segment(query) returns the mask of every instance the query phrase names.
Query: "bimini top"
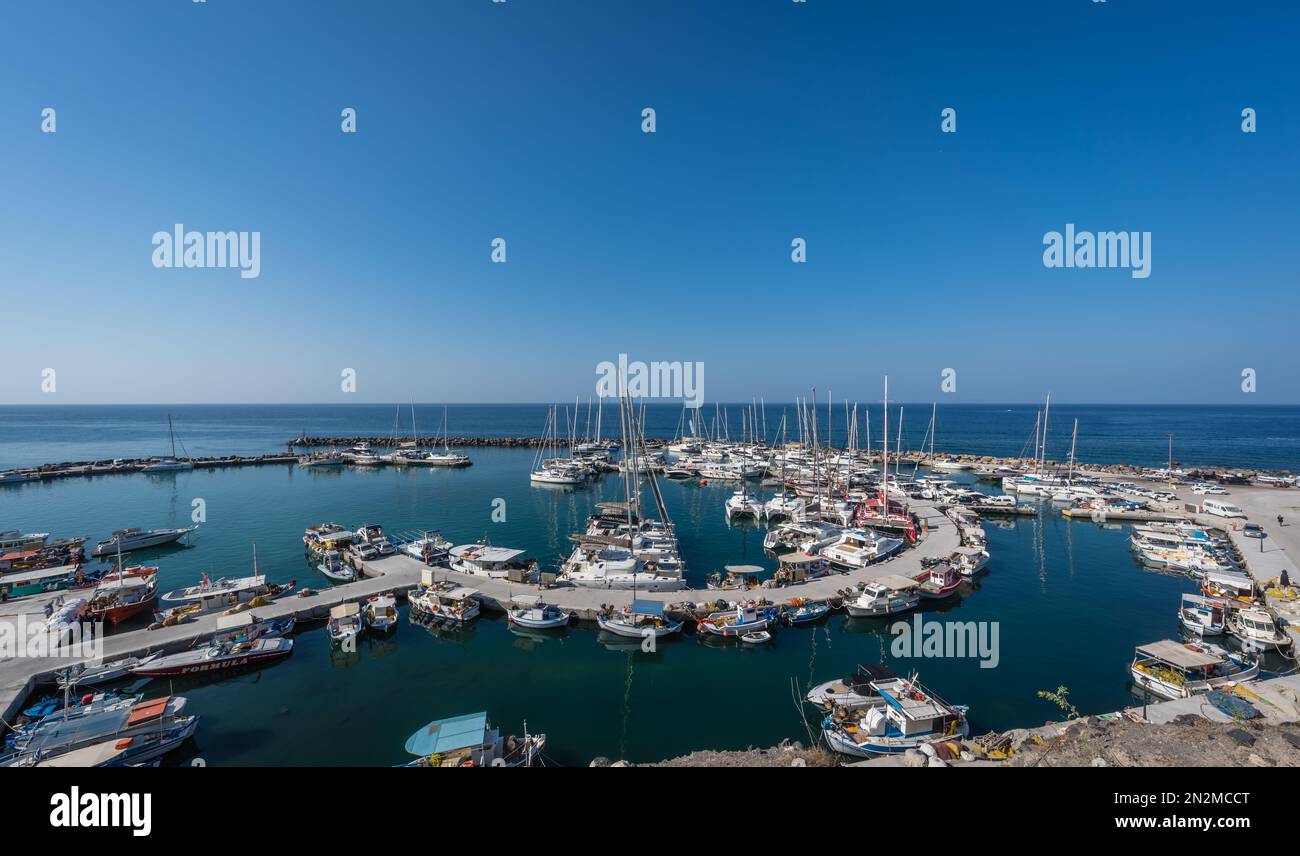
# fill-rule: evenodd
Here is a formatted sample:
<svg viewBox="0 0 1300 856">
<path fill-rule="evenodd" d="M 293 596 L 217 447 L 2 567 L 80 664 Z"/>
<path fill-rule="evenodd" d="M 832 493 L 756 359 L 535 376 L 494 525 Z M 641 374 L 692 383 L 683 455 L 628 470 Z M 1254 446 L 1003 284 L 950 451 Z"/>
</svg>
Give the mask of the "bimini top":
<svg viewBox="0 0 1300 856">
<path fill-rule="evenodd" d="M 1192 649 L 1180 643 L 1170 640 L 1163 640 L 1136 647 L 1138 655 L 1145 654 L 1179 668 L 1186 669 L 1202 668 L 1219 664 L 1223 661 L 1221 657 Z"/>
<path fill-rule="evenodd" d="M 638 599 L 634 599 L 632 604 L 631 609 L 634 614 L 660 618 L 664 617 L 664 604 L 660 601 Z"/>
<path fill-rule="evenodd" d="M 408 753 L 419 756 L 425 756 L 450 752 L 484 744 L 487 727 L 487 712 L 480 712 L 434 721 L 428 724 L 410 736 L 406 742 L 405 748 Z"/>
<path fill-rule="evenodd" d="M 760 574 L 766 571 L 764 568 L 756 565 L 725 565 L 725 570 L 729 573 L 735 575 L 747 575 Z"/>
</svg>

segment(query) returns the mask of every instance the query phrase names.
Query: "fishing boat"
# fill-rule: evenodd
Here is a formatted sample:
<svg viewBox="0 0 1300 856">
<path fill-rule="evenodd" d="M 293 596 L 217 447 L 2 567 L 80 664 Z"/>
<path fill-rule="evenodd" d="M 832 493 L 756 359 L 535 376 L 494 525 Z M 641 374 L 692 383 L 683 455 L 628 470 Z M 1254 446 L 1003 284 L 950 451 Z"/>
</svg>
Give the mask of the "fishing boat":
<svg viewBox="0 0 1300 856">
<path fill-rule="evenodd" d="M 871 685 L 873 681 L 888 680 L 896 678 L 894 671 L 886 665 L 868 664 L 859 664 L 856 672 L 843 678 L 825 682 L 812 688 L 805 696 L 807 702 L 826 711 L 836 707 L 850 710 L 859 709 L 879 702 L 879 694 Z"/>
<path fill-rule="evenodd" d="M 844 530 L 837 539 L 822 548 L 820 553 L 834 565 L 848 569 L 859 569 L 891 556 L 903 548 L 905 542 L 900 539 L 888 537 L 863 529 Z"/>
<path fill-rule="evenodd" d="M 19 735 L 15 743 L 16 754 L 0 760 L 0 766 L 30 766 L 38 760 L 47 759 L 111 740 L 118 744 L 128 740 L 148 741 L 152 736 L 161 735 L 192 734 L 198 717 L 182 715 L 187 702 L 184 697 L 164 696 L 160 698 L 113 706 L 79 715 L 53 719 Z"/>
<path fill-rule="evenodd" d="M 176 441 L 172 417 L 169 413 L 168 418 L 169 435 L 171 442 L 171 456 L 153 461 L 140 470 L 144 473 L 153 474 L 172 472 L 187 471 L 194 469 L 191 461 L 178 459 L 176 455 Z"/>
<path fill-rule="evenodd" d="M 386 635 L 395 631 L 398 625 L 398 614 L 396 598 L 393 593 L 386 593 L 369 597 L 362 612 L 366 628 L 371 634 Z"/>
<path fill-rule="evenodd" d="M 1273 615 L 1267 609 L 1256 607 L 1229 610 L 1225 624 L 1229 633 L 1241 643 L 1242 647 L 1248 650 L 1267 650 L 1291 648 L 1293 642 L 1290 636 L 1278 627 Z"/>
<path fill-rule="evenodd" d="M 310 554 L 320 556 L 331 550 L 341 551 L 351 544 L 357 537 L 355 532 L 341 525 L 329 522 L 314 526 L 308 527 L 305 532 L 303 538 L 304 547 Z"/>
<path fill-rule="evenodd" d="M 512 571 L 517 571 L 519 579 L 523 581 L 523 573 L 532 569 L 534 563 L 517 560 L 527 551 L 518 549 L 495 547 L 485 543 L 476 543 L 455 546 L 450 549 L 448 566 L 451 570 L 471 575 L 492 578 L 503 578 L 510 577 Z"/>
<path fill-rule="evenodd" d="M 780 610 L 774 606 L 762 606 L 755 604 L 741 604 L 732 609 L 713 612 L 707 617 L 697 622 L 697 629 L 702 632 L 727 637 L 740 636 L 764 630 L 779 618 Z"/>
<path fill-rule="evenodd" d="M 216 598 L 237 598 L 245 594 L 258 591 L 265 586 L 265 576 L 260 574 L 237 578 L 220 578 L 212 581 L 205 572 L 198 584 L 167 592 L 162 597 L 162 601 L 185 604 L 197 603 Z"/>
<path fill-rule="evenodd" d="M 356 639 L 364 628 L 361 605 L 355 602 L 346 602 L 331 607 L 328 622 L 328 630 L 331 641 L 337 644 L 342 644 Z"/>
<path fill-rule="evenodd" d="M 1248 603 L 1253 603 L 1256 593 L 1255 580 L 1247 574 L 1235 571 L 1229 572 L 1212 572 L 1205 574 L 1201 581 L 1201 587 L 1203 595 Z"/>
<path fill-rule="evenodd" d="M 177 541 L 196 530 L 198 525 L 190 527 L 146 530 L 138 528 L 132 528 L 114 531 L 109 539 L 98 542 L 91 552 L 94 557 L 101 557 L 159 546 Z"/>
<path fill-rule="evenodd" d="M 318 571 L 329 579 L 341 582 L 348 582 L 356 579 L 356 571 L 344 561 L 340 552 L 336 550 L 327 550 L 323 555 L 320 563 L 316 567 Z"/>
<path fill-rule="evenodd" d="M 610 606 L 596 616 L 600 629 L 616 635 L 635 638 L 663 638 L 680 632 L 683 626 L 682 621 L 675 621 L 667 617 L 662 602 L 635 598 L 629 606 L 618 609 Z"/>
<path fill-rule="evenodd" d="M 245 611 L 227 615 L 217 616 L 216 623 L 217 631 L 208 642 L 209 645 L 225 643 L 236 644 L 263 638 L 276 638 L 289 636 L 296 625 L 296 619 L 293 615 L 271 619 L 260 619 L 251 612 Z"/>
<path fill-rule="evenodd" d="M 961 547 L 956 550 L 948 560 L 963 577 L 973 577 L 986 570 L 990 559 L 989 552 L 984 548 Z"/>
<path fill-rule="evenodd" d="M 520 595 L 512 598 L 513 607 L 507 611 L 508 621 L 513 624 L 532 629 L 552 629 L 568 626 L 572 615 L 557 606 L 545 603 L 539 596 L 529 595 Z"/>
<path fill-rule="evenodd" d="M 870 689 L 878 695 L 879 701 L 857 709 L 833 708 L 822 722 L 824 739 L 833 751 L 857 757 L 899 753 L 930 743 L 952 738 L 965 739 L 969 734 L 967 707 L 949 704 L 911 678 L 894 678 L 870 682 Z"/>
<path fill-rule="evenodd" d="M 870 617 L 899 614 L 916 608 L 920 602 L 919 582 L 896 574 L 891 574 L 867 581 L 863 584 L 857 597 L 845 601 L 845 608 L 850 617 Z"/>
<path fill-rule="evenodd" d="M 942 599 L 954 595 L 960 587 L 963 581 L 962 575 L 948 561 L 940 561 L 931 565 L 919 575 L 915 579 L 919 582 L 918 591 L 922 598 L 933 599 Z"/>
<path fill-rule="evenodd" d="M 482 712 L 430 722 L 408 738 L 404 750 L 418 758 L 401 766 L 410 767 L 526 767 L 540 761 L 546 742 L 546 734 L 528 734 L 526 723 L 523 737 L 505 736 L 489 724 L 487 714 Z"/>
<path fill-rule="evenodd" d="M 481 608 L 478 589 L 460 586 L 443 587 L 439 586 L 427 586 L 409 597 L 409 603 L 413 611 L 437 619 L 463 624 L 471 622 L 479 617 Z"/>
<path fill-rule="evenodd" d="M 810 624 L 820 620 L 830 613 L 831 609 L 829 605 L 823 602 L 810 601 L 800 598 L 790 600 L 788 606 L 782 614 L 784 621 L 791 626 L 798 626 Z"/>
<path fill-rule="evenodd" d="M 155 576 L 123 576 L 117 579 L 101 582 L 90 598 L 86 612 L 96 620 L 106 621 L 114 625 L 141 614 L 147 614 L 151 609 L 155 600 L 157 586 Z"/>
<path fill-rule="evenodd" d="M 1220 647 L 1205 642 L 1185 643 L 1168 640 L 1138 646 L 1129 671 L 1135 685 L 1165 699 L 1187 698 L 1223 686 L 1252 680 L 1259 675 L 1260 665 L 1258 660 L 1248 655 L 1233 654 Z"/>
<path fill-rule="evenodd" d="M 758 575 L 767 572 L 763 567 L 754 565 L 728 565 L 724 567 L 725 573 L 715 572 L 706 579 L 706 586 L 708 590 L 744 590 L 759 587 Z"/>
<path fill-rule="evenodd" d="M 271 664 L 289 656 L 293 649 L 293 640 L 288 638 L 268 638 L 239 643 L 229 643 L 225 642 L 161 657 L 132 669 L 131 674 L 143 677 L 174 677 L 224 672 L 247 667 L 258 667 Z"/>
<path fill-rule="evenodd" d="M 1180 623 L 1185 631 L 1198 637 L 1209 637 L 1222 635 L 1225 629 L 1225 606 L 1222 600 L 1189 593 L 1183 593 L 1179 611 Z"/>
</svg>

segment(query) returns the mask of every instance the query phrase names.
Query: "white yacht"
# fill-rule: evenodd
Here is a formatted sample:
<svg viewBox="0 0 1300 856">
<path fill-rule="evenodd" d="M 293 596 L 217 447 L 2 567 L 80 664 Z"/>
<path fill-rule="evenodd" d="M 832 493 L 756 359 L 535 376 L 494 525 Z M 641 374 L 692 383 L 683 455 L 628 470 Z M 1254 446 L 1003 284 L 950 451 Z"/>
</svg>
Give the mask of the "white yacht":
<svg viewBox="0 0 1300 856">
<path fill-rule="evenodd" d="M 382 458 L 373 452 L 368 442 L 359 442 L 343 453 L 350 463 L 356 466 L 370 467 L 379 466 L 383 463 Z"/>
<path fill-rule="evenodd" d="M 833 564 L 844 568 L 855 569 L 861 568 L 891 556 L 903 548 L 904 542 L 900 539 L 884 536 L 868 530 L 860 529 L 845 530 L 835 541 L 821 548 L 821 554 Z"/>
<path fill-rule="evenodd" d="M 198 525 L 182 528 L 145 530 L 138 528 L 132 528 L 114 531 L 109 539 L 98 542 L 92 551 L 92 556 L 101 557 L 159 546 L 177 541 L 197 529 Z"/>
</svg>

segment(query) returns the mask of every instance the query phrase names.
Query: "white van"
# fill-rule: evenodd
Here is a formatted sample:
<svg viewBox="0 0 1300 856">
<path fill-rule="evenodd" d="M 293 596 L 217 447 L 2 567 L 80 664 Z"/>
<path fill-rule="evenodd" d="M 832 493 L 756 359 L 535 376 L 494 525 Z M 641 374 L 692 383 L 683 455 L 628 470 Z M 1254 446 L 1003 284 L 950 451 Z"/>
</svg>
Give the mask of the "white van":
<svg viewBox="0 0 1300 856">
<path fill-rule="evenodd" d="M 1246 514 L 1237 506 L 1231 503 L 1224 501 L 1212 499 L 1205 499 L 1202 503 L 1202 510 L 1205 513 L 1227 518 L 1245 518 Z"/>
</svg>

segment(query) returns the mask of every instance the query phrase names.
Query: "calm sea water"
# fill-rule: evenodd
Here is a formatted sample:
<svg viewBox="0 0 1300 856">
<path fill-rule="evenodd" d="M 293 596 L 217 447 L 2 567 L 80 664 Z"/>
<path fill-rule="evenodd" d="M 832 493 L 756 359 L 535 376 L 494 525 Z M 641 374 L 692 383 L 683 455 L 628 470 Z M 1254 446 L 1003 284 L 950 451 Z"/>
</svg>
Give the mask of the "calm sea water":
<svg viewBox="0 0 1300 856">
<path fill-rule="evenodd" d="M 1140 570 L 1129 555 L 1126 530 L 1067 521 L 1051 511 L 1001 527 L 990 520 L 991 571 L 970 595 L 924 617 L 998 623 L 1000 663 L 984 670 L 975 659 L 895 659 L 887 622 L 836 617 L 816 628 L 780 630 L 773 645 L 757 649 L 682 638 L 649 655 L 603 645 L 596 631 L 580 628 L 542 639 L 517 635 L 501 620 L 485 619 L 463 633 L 436 635 L 405 620 L 392 641 L 363 645 L 354 656 L 333 655 L 323 629 L 303 631 L 288 662 L 221 682 L 175 683 L 203 718 L 194 750 L 213 764 L 386 764 L 402 761 L 405 737 L 429 720 L 483 709 L 502 727 L 546 732 L 554 761 L 584 764 L 597 754 L 645 762 L 696 750 L 770 745 L 784 738 L 807 740 L 803 715 L 816 719 L 792 700 L 792 682 L 804 686 L 850 672 L 858 662 L 890 662 L 900 671 L 914 670 L 951 701 L 970 704 L 976 730 L 1039 724 L 1060 714 L 1035 691 L 1066 685 L 1080 711 L 1104 712 L 1132 704 L 1125 672 L 1135 644 L 1175 636 L 1178 595 L 1195 587 L 1189 580 Z M 527 476 L 533 453 L 525 449 L 471 449 L 474 466 L 458 471 L 303 471 L 286 465 L 197 471 L 173 475 L 84 477 L 0 488 L 0 527 L 103 538 L 116 527 L 186 525 L 194 498 L 204 499 L 208 518 L 191 546 L 153 552 L 164 590 L 212 576 L 248 573 L 255 541 L 260 565 L 273 580 L 327 585 L 302 557 L 302 528 L 328 519 L 352 525 L 378 521 L 391 533 L 437 527 L 457 543 L 488 536 L 492 543 L 526 549 L 545 564 L 555 565 L 597 501 L 622 496 L 615 478 L 576 491 L 532 487 Z M 164 410 L 101 408 L 0 409 L 0 448 L 7 463 L 158 453 L 165 439 Z M 173 408 L 191 453 L 268 451 L 297 433 L 391 433 L 392 417 L 371 408 Z M 669 483 L 662 486 L 694 581 L 730 562 L 772 565 L 761 549 L 762 528 L 727 526 L 721 511 L 729 486 Z M 528 435 L 541 427 L 539 408 L 452 408 L 452 431 Z M 1295 437 L 1295 412 L 1277 413 L 1266 434 Z M 493 524 L 489 513 L 498 497 L 506 501 L 507 521 Z M 469 414 L 503 414 L 502 420 L 474 422 Z M 429 407 L 417 417 L 432 428 L 437 418 Z M 671 435 L 676 417 L 664 413 L 661 429 Z M 1210 459 L 1227 447 L 1204 440 Z M 958 434 L 958 408 L 951 408 L 952 434 Z M 1111 425 L 1138 418 L 1116 413 Z M 940 446 L 947 429 L 940 410 Z"/>
<path fill-rule="evenodd" d="M 167 454 L 167 414 L 174 415 L 178 440 L 194 456 L 280 452 L 288 440 L 305 432 L 317 436 L 392 436 L 397 415 L 403 437 L 411 431 L 410 408 L 379 405 L 208 405 L 168 406 L 0 406 L 0 469 L 64 461 Z M 1049 429 L 1049 456 L 1063 460 L 1068 456 L 1073 419 L 1079 419 L 1078 458 L 1087 462 L 1163 465 L 1168 458 L 1171 433 L 1175 460 L 1187 464 L 1300 470 L 1300 406 L 1154 406 L 1053 404 Z M 1037 404 L 1012 405 L 949 405 L 938 408 L 935 450 L 1000 455 L 1032 454 Z M 448 433 L 454 436 L 519 437 L 541 434 L 548 405 L 453 405 L 448 408 Z M 646 431 L 649 436 L 673 437 L 683 413 L 678 405 L 657 403 L 646 405 Z M 929 403 L 904 405 L 903 448 L 919 448 L 931 418 Z M 798 439 L 794 406 L 768 403 L 758 422 L 777 440 L 783 412 L 788 416 L 788 437 Z M 834 442 L 844 444 L 847 418 L 843 401 L 818 411 L 819 435 L 826 437 L 828 418 Z M 701 418 L 710 426 L 725 419 L 733 438 L 741 437 L 742 404 L 722 408 L 704 407 Z M 443 417 L 442 405 L 416 405 L 414 418 L 421 437 L 438 433 Z M 579 435 L 595 429 L 596 415 L 583 401 L 575 417 Z M 603 437 L 617 433 L 617 409 L 607 405 L 602 424 Z M 872 442 L 879 444 L 882 410 L 877 403 L 869 412 Z M 860 445 L 865 445 L 869 409 L 862 404 L 859 414 Z M 890 417 L 891 443 L 896 440 L 898 408 L 894 404 Z M 565 433 L 565 405 L 560 405 L 561 433 Z"/>
</svg>

